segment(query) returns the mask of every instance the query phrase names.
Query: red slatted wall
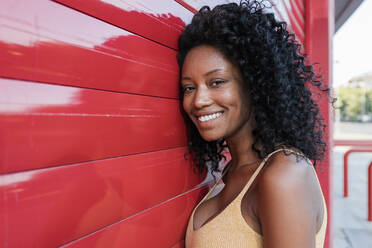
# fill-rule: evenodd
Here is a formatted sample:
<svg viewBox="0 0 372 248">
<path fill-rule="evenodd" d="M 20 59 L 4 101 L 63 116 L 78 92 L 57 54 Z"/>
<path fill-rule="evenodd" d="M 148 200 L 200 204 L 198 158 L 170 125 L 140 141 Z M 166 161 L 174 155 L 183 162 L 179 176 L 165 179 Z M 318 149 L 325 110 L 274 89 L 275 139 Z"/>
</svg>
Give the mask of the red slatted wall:
<svg viewBox="0 0 372 248">
<path fill-rule="evenodd" d="M 193 11 L 205 4 L 213 6 L 227 1 L 163 0 L 159 1 L 145 0 L 2 0 L 0 8 L 0 229 L 0 247 L 49 247 L 150 247 L 169 248 L 182 247 L 187 220 L 194 206 L 206 191 L 206 183 L 199 184 L 204 178 L 193 173 L 191 163 L 184 159 L 186 140 L 183 121 L 180 114 L 177 88 L 178 70 L 176 59 L 177 39 L 185 24 L 191 20 Z M 290 22 L 300 41 L 304 40 L 304 0 L 282 0 L 275 11 L 279 18 Z"/>
<path fill-rule="evenodd" d="M 204 179 L 192 172 L 190 161 L 184 161 L 186 139 L 183 121 L 179 113 L 178 88 L 178 70 L 176 59 L 177 39 L 186 22 L 190 21 L 192 13 L 176 2 L 172 1 L 70 0 L 51 1 L 45 0 L 4 0 L 0 7 L 0 174 L 0 247 L 150 247 L 172 247 L 182 243 L 189 214 L 195 204 L 205 192 L 207 186 L 198 184 Z"/>
</svg>

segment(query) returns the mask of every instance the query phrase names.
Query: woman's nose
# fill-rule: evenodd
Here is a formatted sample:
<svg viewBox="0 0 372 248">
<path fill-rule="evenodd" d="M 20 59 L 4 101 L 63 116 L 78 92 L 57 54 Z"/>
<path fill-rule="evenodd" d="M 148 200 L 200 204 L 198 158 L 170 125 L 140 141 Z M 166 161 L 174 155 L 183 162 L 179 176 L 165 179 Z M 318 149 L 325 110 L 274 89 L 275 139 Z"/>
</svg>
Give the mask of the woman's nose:
<svg viewBox="0 0 372 248">
<path fill-rule="evenodd" d="M 201 87 L 196 90 L 193 103 L 195 108 L 202 108 L 211 105 L 212 101 L 209 90 L 207 88 L 203 88 Z"/>
</svg>

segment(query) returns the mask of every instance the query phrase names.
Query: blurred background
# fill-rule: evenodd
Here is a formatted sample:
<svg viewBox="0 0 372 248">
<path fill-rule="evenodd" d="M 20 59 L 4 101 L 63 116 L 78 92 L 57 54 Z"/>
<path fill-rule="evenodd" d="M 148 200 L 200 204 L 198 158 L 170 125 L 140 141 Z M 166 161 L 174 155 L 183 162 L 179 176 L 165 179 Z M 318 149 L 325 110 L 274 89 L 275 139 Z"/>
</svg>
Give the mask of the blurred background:
<svg viewBox="0 0 372 248">
<path fill-rule="evenodd" d="M 354 247 L 363 248 L 372 247 L 372 221 L 367 221 L 368 213 L 368 170 L 369 164 L 372 159 L 372 152 L 351 152 L 349 156 L 345 154 L 352 149 L 368 150 L 372 136 L 372 30 L 372 0 L 355 1 L 354 5 L 359 5 L 346 21 L 341 26 L 337 26 L 337 12 L 336 16 L 336 30 L 333 40 L 333 83 L 334 93 L 337 98 L 336 108 L 334 112 L 334 138 L 335 144 L 333 152 L 334 160 L 334 189 L 333 224 L 334 229 L 333 236 L 333 247 L 342 248 L 349 248 Z M 348 180 L 347 184 L 348 194 L 346 198 L 345 193 L 344 160 L 345 156 L 348 162 Z M 336 0 L 336 7 L 338 2 L 348 2 Z"/>
<path fill-rule="evenodd" d="M 356 138 L 367 139 L 372 137 L 372 40 L 372 1 L 368 0 L 364 0 L 349 18 L 336 32 L 334 36 L 333 77 L 333 85 L 336 96 L 338 99 L 337 105 L 338 109 L 335 110 L 335 119 L 334 134 L 336 139 L 350 138 Z"/>
</svg>

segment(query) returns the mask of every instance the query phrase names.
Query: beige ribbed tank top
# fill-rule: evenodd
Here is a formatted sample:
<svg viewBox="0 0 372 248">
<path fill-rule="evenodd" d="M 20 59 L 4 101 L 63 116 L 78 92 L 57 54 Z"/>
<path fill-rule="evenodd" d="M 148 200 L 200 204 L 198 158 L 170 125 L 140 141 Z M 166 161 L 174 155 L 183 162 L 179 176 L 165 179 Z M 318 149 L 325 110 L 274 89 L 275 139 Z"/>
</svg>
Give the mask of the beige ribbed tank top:
<svg viewBox="0 0 372 248">
<path fill-rule="evenodd" d="M 243 189 L 233 201 L 215 217 L 202 225 L 199 229 L 195 230 L 193 221 L 194 213 L 200 204 L 206 200 L 213 191 L 227 170 L 225 170 L 221 177 L 199 203 L 194 209 L 189 219 L 185 240 L 186 248 L 252 248 L 258 248 L 263 247 L 263 237 L 252 229 L 245 221 L 241 213 L 241 202 L 244 195 L 259 173 L 270 156 L 280 151 L 286 150 L 290 152 L 304 157 L 312 164 L 310 160 L 306 158 L 303 154 L 298 153 L 290 149 L 284 148 L 276 150 L 265 157 L 256 170 Z M 323 199 L 324 213 L 323 222 L 320 229 L 316 235 L 316 248 L 322 248 L 324 243 L 327 220 L 327 210 L 324 197 L 322 192 Z M 320 188 L 319 181 L 317 175 L 316 176 Z M 314 172 L 316 174 L 315 169 Z"/>
</svg>

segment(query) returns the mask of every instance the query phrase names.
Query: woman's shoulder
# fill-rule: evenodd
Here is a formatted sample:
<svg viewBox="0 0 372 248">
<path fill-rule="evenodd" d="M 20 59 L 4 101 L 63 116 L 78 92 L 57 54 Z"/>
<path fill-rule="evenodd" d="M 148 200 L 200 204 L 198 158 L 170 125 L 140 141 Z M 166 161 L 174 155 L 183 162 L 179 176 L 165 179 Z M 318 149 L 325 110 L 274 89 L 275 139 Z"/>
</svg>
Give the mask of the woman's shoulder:
<svg viewBox="0 0 372 248">
<path fill-rule="evenodd" d="M 279 180 L 283 177 L 287 179 L 293 176 L 300 176 L 305 173 L 310 172 L 313 170 L 311 162 L 300 152 L 297 150 L 284 148 L 286 149 L 279 149 L 269 154 L 264 160 L 264 169 L 262 174 L 266 175 L 268 177 L 274 177 Z"/>
<path fill-rule="evenodd" d="M 318 208 L 322 198 L 320 188 L 315 171 L 312 164 L 304 157 L 293 152 L 279 151 L 269 157 L 260 173 L 261 174 L 257 183 L 258 197 L 261 204 L 265 202 L 266 204 L 280 206 L 284 209 L 291 205 L 297 206 L 301 208 L 306 208 L 316 210 Z"/>
<path fill-rule="evenodd" d="M 274 154 L 267 159 L 257 184 L 258 193 L 257 197 L 259 217 L 261 222 L 264 233 L 269 233 L 273 235 L 283 235 L 283 233 L 292 233 L 297 232 L 302 234 L 311 233 L 315 234 L 317 216 L 320 215 L 322 204 L 322 198 L 318 181 L 314 169 L 307 159 L 292 153 L 285 153 L 285 151 L 281 151 Z M 300 225 L 304 230 L 297 230 Z M 270 240 L 275 240 L 275 237 L 270 237 Z"/>
<path fill-rule="evenodd" d="M 266 160 L 260 177 L 259 184 L 259 188 L 268 190 L 278 188 L 288 191 L 296 191 L 298 187 L 305 187 L 309 186 L 309 181 L 314 181 L 314 169 L 307 158 L 299 152 L 293 149 L 285 149 L 278 151 L 266 158 Z"/>
</svg>

